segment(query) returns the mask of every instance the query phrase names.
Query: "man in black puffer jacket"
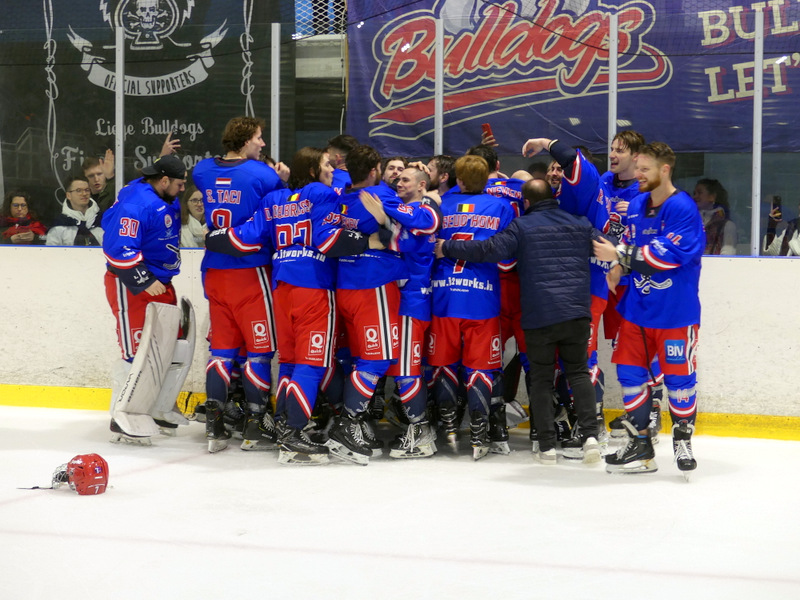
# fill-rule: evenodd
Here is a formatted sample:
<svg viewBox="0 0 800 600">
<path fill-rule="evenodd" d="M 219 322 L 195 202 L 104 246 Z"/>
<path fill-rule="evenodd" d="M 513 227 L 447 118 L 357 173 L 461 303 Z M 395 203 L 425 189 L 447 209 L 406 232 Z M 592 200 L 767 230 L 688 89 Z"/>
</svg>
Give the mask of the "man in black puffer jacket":
<svg viewBox="0 0 800 600">
<path fill-rule="evenodd" d="M 533 422 L 539 437 L 538 459 L 544 464 L 556 464 L 553 392 L 553 377 L 557 351 L 572 390 L 580 431 L 578 442 L 583 451 L 584 463 L 595 463 L 600 461 L 594 391 L 588 373 L 586 349 L 590 333 L 590 284 L 589 261 L 593 253 L 592 240 L 600 235 L 585 218 L 572 215 L 560 209 L 546 181 L 530 180 L 521 187 L 527 210 L 524 215 L 514 220 L 508 228 L 485 240 L 477 241 L 438 240 L 437 255 L 477 262 L 493 262 L 516 257 L 521 283 L 522 327 L 524 331 L 531 368 L 531 380 L 529 394 Z"/>
</svg>

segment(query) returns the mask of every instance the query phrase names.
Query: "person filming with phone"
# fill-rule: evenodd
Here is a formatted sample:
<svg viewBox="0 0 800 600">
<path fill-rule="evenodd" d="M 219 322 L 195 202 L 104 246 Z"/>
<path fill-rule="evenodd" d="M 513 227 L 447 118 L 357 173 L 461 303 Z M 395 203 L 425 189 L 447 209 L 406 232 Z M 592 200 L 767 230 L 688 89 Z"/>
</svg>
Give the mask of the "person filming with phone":
<svg viewBox="0 0 800 600">
<path fill-rule="evenodd" d="M 800 233 L 797 228 L 800 223 L 800 217 L 787 221 L 780 234 L 776 233 L 783 220 L 782 201 L 780 196 L 773 196 L 771 208 L 767 221 L 767 232 L 764 238 L 762 251 L 763 255 L 778 256 L 800 256 Z M 797 210 L 800 214 L 800 204 Z"/>
</svg>

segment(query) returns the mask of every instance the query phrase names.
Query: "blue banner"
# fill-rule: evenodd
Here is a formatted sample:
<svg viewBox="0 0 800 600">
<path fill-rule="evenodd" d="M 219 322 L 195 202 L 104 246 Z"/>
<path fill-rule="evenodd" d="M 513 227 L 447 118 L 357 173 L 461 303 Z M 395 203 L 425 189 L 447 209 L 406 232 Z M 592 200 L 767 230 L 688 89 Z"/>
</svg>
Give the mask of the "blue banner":
<svg viewBox="0 0 800 600">
<path fill-rule="evenodd" d="M 609 22 L 612 13 L 618 17 L 618 129 L 637 129 L 649 140 L 663 140 L 680 152 L 749 152 L 752 144 L 755 17 L 754 7 L 763 7 L 765 19 L 763 146 L 766 151 L 797 151 L 800 144 L 795 134 L 797 101 L 791 85 L 800 64 L 800 6 L 795 2 L 780 0 L 752 5 L 709 1 L 678 2 L 633 0 L 605 3 L 598 0 L 430 0 L 417 2 L 350 0 L 348 37 L 350 61 L 347 132 L 387 154 L 429 156 L 433 146 L 435 65 L 434 60 L 435 18 L 444 23 L 444 93 L 445 153 L 461 153 L 480 138 L 480 123 L 489 122 L 503 152 L 518 152 L 527 137 L 556 137 L 603 153 L 606 149 L 609 79 Z"/>
</svg>

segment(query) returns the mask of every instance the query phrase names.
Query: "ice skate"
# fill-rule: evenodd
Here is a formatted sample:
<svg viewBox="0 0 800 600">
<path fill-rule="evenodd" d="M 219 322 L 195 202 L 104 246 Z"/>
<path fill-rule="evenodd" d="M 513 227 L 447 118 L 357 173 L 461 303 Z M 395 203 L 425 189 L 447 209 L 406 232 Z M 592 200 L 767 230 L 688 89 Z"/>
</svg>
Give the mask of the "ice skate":
<svg viewBox="0 0 800 600">
<path fill-rule="evenodd" d="M 401 430 L 405 431 L 409 424 L 410 424 L 403 408 L 400 398 L 394 394 L 387 404 L 384 414 L 384 418 L 387 422 Z"/>
<path fill-rule="evenodd" d="M 614 419 L 609 423 L 610 437 L 615 438 L 626 438 L 628 434 L 622 422 L 628 421 L 628 416 L 627 412 L 623 412 L 623 413 Z"/>
<path fill-rule="evenodd" d="M 246 451 L 257 450 L 275 450 L 278 446 L 278 432 L 276 428 L 275 423 L 271 416 L 267 412 L 260 414 L 252 414 L 247 417 L 242 436 L 243 440 L 241 444 L 241 449 Z"/>
<path fill-rule="evenodd" d="M 372 451 L 364 439 L 360 419 L 356 416 L 352 416 L 345 412 L 338 417 L 329 434 L 328 447 L 331 455 L 342 460 L 364 466 L 369 465 L 369 460 L 372 455 Z"/>
<path fill-rule="evenodd" d="M 159 433 L 164 436 L 169 437 L 176 437 L 178 425 L 175 423 L 173 423 L 159 419 L 154 419 L 155 423 L 159 428 Z"/>
<path fill-rule="evenodd" d="M 206 437 L 208 445 L 208 452 L 215 453 L 225 449 L 228 445 L 231 437 L 231 432 L 227 430 L 224 423 L 223 408 L 219 401 L 211 399 L 205 403 L 206 411 Z"/>
<path fill-rule="evenodd" d="M 601 458 L 600 444 L 594 436 L 585 436 L 579 433 L 569 440 L 562 442 L 563 456 L 568 459 L 582 460 L 584 464 L 593 464 L 599 462 Z"/>
<path fill-rule="evenodd" d="M 562 406 L 558 411 L 554 421 L 556 436 L 556 441 L 561 442 L 566 441 L 572 437 L 572 429 L 570 425 L 569 415 L 566 408 Z"/>
<path fill-rule="evenodd" d="M 455 453 L 458 451 L 458 431 L 457 412 L 454 407 L 440 407 L 439 412 L 439 416 L 441 420 L 442 428 L 446 441 Z"/>
<path fill-rule="evenodd" d="M 692 435 L 694 431 L 694 425 L 685 423 L 674 424 L 672 429 L 673 441 L 673 449 L 676 463 L 679 469 L 683 474 L 685 479 L 689 481 L 690 473 L 696 469 L 697 463 L 693 455 L 691 440 Z"/>
<path fill-rule="evenodd" d="M 287 426 L 283 428 L 281 440 L 279 442 L 279 448 L 278 463 L 286 465 L 318 465 L 330 463 L 329 450 L 325 445 L 318 444 L 312 441 L 304 431 Z"/>
<path fill-rule="evenodd" d="M 507 413 L 505 405 L 499 405 L 489 416 L 489 428 L 490 450 L 492 453 L 505 455 L 510 454 L 508 426 L 507 425 Z"/>
<path fill-rule="evenodd" d="M 367 446 L 371 449 L 373 458 L 382 456 L 383 452 L 384 442 L 378 439 L 375 433 L 374 426 L 376 422 L 367 413 L 361 413 L 359 416 L 359 421 L 361 425 L 363 439 Z"/>
<path fill-rule="evenodd" d="M 629 436 L 628 443 L 614 454 L 606 455 L 606 471 L 610 473 L 640 473 L 657 471 L 657 465 L 654 459 L 655 454 L 652 443 L 648 435 L 640 435 L 630 421 L 624 419 L 623 424 Z"/>
<path fill-rule="evenodd" d="M 237 402 L 228 400 L 225 404 L 223 411 L 223 424 L 234 439 L 243 439 L 243 432 L 246 424 L 247 416 L 241 405 Z"/>
<path fill-rule="evenodd" d="M 390 444 L 390 449 L 389 456 L 392 458 L 420 458 L 432 456 L 436 452 L 435 435 L 433 430 L 427 421 L 420 421 L 420 422 L 408 425 L 405 433 Z"/>
<path fill-rule="evenodd" d="M 648 433 L 654 445 L 659 441 L 658 437 L 662 427 L 661 408 L 658 402 L 654 400 L 650 414 L 650 420 L 648 426 Z"/>
<path fill-rule="evenodd" d="M 150 436 L 135 436 L 125 433 L 117 423 L 112 419 L 110 422 L 110 426 L 111 436 L 109 441 L 112 443 L 123 443 L 133 445 L 148 446 L 152 445 Z"/>
<path fill-rule="evenodd" d="M 490 444 L 488 436 L 488 420 L 485 414 L 478 411 L 472 411 L 470 421 L 470 440 L 473 451 L 473 459 L 477 461 L 487 455 L 490 448 Z"/>
</svg>

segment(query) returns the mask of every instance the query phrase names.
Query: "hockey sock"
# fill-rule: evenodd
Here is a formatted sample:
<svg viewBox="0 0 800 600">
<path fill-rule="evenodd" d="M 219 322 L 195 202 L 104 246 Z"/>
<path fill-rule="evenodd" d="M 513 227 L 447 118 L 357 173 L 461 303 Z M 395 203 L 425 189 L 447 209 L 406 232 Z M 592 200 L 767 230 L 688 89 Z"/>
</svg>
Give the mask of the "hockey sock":
<svg viewBox="0 0 800 600">
<path fill-rule="evenodd" d="M 238 349 L 226 350 L 216 350 L 212 349 L 210 358 L 206 368 L 206 390 L 207 398 L 217 400 L 224 404 L 227 398 L 228 389 L 230 385 L 232 364 L 235 358 L 238 353 Z"/>
<path fill-rule="evenodd" d="M 470 414 L 477 411 L 485 415 L 489 415 L 489 407 L 491 403 L 493 382 L 492 371 L 465 369 L 467 377 L 466 389 L 468 405 Z"/>
<path fill-rule="evenodd" d="M 395 380 L 398 394 L 403 408 L 410 423 L 417 423 L 425 418 L 427 401 L 427 386 L 421 377 L 412 377 L 397 377 Z"/>
<path fill-rule="evenodd" d="M 275 352 L 269 353 L 248 353 L 248 357 L 243 369 L 243 384 L 247 406 L 247 411 L 256 414 L 265 412 L 271 388 L 271 361 Z"/>
<path fill-rule="evenodd" d="M 318 367 L 307 365 L 299 364 L 295 366 L 292 378 L 287 387 L 286 394 L 286 404 L 288 417 L 287 422 L 290 427 L 301 429 L 308 423 L 315 406 L 318 389 L 327 369 L 323 367 Z"/>
<path fill-rule="evenodd" d="M 439 407 L 448 408 L 453 408 L 457 406 L 457 402 L 458 382 L 456 374 L 457 365 L 450 365 L 436 368 L 434 374 L 434 381 L 433 392 L 436 403 Z"/>
<path fill-rule="evenodd" d="M 649 376 L 646 368 L 628 365 L 617 365 L 617 376 L 622 389 L 624 406 L 633 425 L 640 431 L 647 429 L 649 422 L 649 417 L 652 403 L 647 383 Z"/>
<path fill-rule="evenodd" d="M 344 405 L 348 413 L 353 416 L 365 411 L 373 395 L 379 380 L 386 372 L 391 364 L 389 360 L 374 361 L 358 359 L 354 370 L 345 381 L 344 390 Z"/>
<path fill-rule="evenodd" d="M 665 375 L 664 384 L 667 389 L 670 413 L 673 423 L 686 423 L 694 425 L 696 418 L 696 372 L 689 375 Z"/>
<path fill-rule="evenodd" d="M 276 417 L 282 418 L 286 418 L 287 410 L 286 398 L 287 390 L 289 384 L 295 367 L 295 363 L 282 363 L 279 365 L 278 380 L 278 384 L 276 390 L 276 409 L 275 411 Z"/>
</svg>

